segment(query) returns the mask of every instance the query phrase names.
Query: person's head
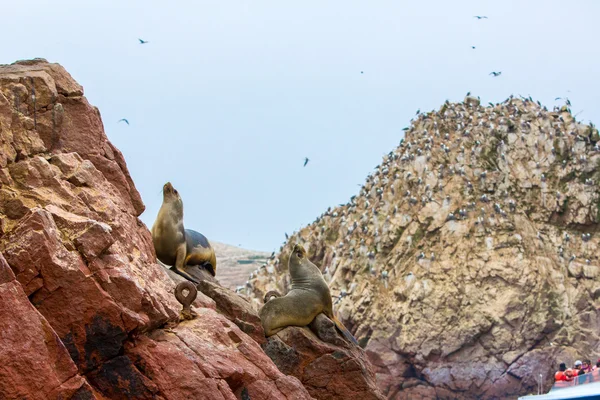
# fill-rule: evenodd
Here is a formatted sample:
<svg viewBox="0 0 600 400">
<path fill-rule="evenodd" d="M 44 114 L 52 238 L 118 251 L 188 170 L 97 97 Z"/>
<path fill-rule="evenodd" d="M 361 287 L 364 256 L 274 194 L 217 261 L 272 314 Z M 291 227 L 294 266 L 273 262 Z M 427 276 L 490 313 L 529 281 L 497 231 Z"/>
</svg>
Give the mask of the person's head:
<svg viewBox="0 0 600 400">
<path fill-rule="evenodd" d="M 564 371 L 562 372 L 566 371 L 567 367 L 566 369 L 566 364 L 564 363 L 560 363 L 559 367 L 559 371 Z"/>
<path fill-rule="evenodd" d="M 596 365 L 596 367 L 600 368 L 600 359 L 598 359 Z"/>
<path fill-rule="evenodd" d="M 578 361 L 575 361 L 574 368 L 577 369 L 581 369 L 582 365 L 582 362 L 580 360 L 576 360 Z"/>
<path fill-rule="evenodd" d="M 583 361 L 583 368 L 585 369 L 589 369 L 591 366 L 591 361 L 587 359 Z"/>
</svg>

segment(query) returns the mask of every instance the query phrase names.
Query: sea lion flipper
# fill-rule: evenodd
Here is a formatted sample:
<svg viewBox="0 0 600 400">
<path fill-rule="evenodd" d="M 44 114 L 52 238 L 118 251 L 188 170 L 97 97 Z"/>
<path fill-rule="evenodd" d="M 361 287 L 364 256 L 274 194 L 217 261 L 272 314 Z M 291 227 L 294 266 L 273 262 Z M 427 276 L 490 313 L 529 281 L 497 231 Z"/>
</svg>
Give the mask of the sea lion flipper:
<svg viewBox="0 0 600 400">
<path fill-rule="evenodd" d="M 347 329 L 343 324 L 343 323 L 336 318 L 333 314 L 331 318 L 334 323 L 338 329 L 346 338 L 347 339 L 356 345 L 358 345 L 357 341 L 354 337 Z"/>
<path fill-rule="evenodd" d="M 266 302 L 272 299 L 270 298 L 278 298 L 283 296 L 277 291 L 275 290 L 269 290 L 265 295 L 263 299 L 263 303 L 268 303 Z"/>
<path fill-rule="evenodd" d="M 199 283 L 201 282 L 194 278 L 182 269 L 179 269 L 175 266 L 170 269 L 174 272 L 188 280 L 196 284 L 201 284 Z"/>
<path fill-rule="evenodd" d="M 184 269 L 185 262 L 186 248 L 184 242 L 183 246 L 180 246 L 176 254 L 176 260 L 175 264 L 171 269 L 172 271 L 197 284 L 200 284 L 200 282 L 187 273 Z"/>
</svg>

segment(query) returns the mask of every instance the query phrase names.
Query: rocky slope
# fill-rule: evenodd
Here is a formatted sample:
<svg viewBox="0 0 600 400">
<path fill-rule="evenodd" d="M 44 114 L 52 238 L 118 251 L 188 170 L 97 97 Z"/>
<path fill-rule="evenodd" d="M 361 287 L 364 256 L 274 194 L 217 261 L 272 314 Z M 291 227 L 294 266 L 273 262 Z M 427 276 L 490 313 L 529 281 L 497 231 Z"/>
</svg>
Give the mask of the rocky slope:
<svg viewBox="0 0 600 400">
<path fill-rule="evenodd" d="M 340 399 L 342 391 L 317 392 L 315 387 L 324 383 L 320 371 L 302 371 L 304 386 L 298 378 L 282 373 L 259 345 L 267 343 L 257 314 L 242 297 L 216 283 L 204 282 L 194 304 L 198 318 L 179 322 L 180 305 L 173 296 L 174 282 L 156 260 L 150 233 L 138 217 L 145 208 L 129 175 L 123 156 L 106 138 L 98 110 L 89 104 L 83 95 L 83 90 L 61 66 L 37 59 L 0 67 L 0 344 L 0 399 L 39 399 L 293 399 L 323 398 Z M 373 371 L 363 354 L 356 350 L 342 354 L 346 363 L 333 368 L 338 378 L 336 389 L 342 387 L 351 393 L 364 391 L 366 387 L 377 396 Z M 323 358 L 335 352 L 306 328 L 288 328 L 281 333 L 302 331 L 314 350 L 309 357 L 299 353 L 296 358 L 306 365 L 314 358 Z M 352 363 L 364 366 L 361 370 L 341 368 Z M 362 385 L 354 390 L 352 384 L 360 381 Z"/>
<path fill-rule="evenodd" d="M 250 274 L 264 265 L 270 256 L 270 253 L 246 249 L 213 241 L 210 242 L 213 247 L 218 260 L 217 278 L 222 285 L 231 289 L 236 289 L 237 287 L 244 286 Z"/>
<path fill-rule="evenodd" d="M 577 358 L 597 358 L 600 350 L 598 224 L 600 217 L 600 151 L 598 129 L 576 122 L 567 106 L 549 110 L 530 99 L 512 97 L 499 104 L 482 106 L 477 98 L 467 97 L 463 103 L 446 103 L 437 111 L 417 115 L 398 147 L 389 153 L 359 191 L 346 205 L 328 210 L 310 225 L 291 236 L 288 243 L 300 243 L 308 247 L 311 260 L 321 267 L 335 297 L 337 312 L 364 347 L 376 369 L 379 387 L 391 399 L 445 398 L 449 399 L 510 398 L 536 391 L 539 374 L 547 391 L 559 362 L 571 363 Z M 258 308 L 265 292 L 272 289 L 285 293 L 288 289 L 286 265 L 288 246 L 252 279 L 247 291 Z"/>
</svg>

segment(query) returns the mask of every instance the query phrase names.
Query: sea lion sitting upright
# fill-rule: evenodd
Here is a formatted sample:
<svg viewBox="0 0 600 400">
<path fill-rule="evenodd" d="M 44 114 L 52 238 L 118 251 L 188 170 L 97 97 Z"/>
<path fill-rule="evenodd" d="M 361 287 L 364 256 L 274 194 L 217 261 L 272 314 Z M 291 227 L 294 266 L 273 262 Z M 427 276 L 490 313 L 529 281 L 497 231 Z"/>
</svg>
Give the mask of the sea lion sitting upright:
<svg viewBox="0 0 600 400">
<path fill-rule="evenodd" d="M 323 278 L 320 269 L 307 258 L 306 251 L 301 245 L 296 244 L 289 258 L 289 271 L 291 278 L 291 289 L 285 296 L 272 298 L 266 302 L 260 311 L 260 317 L 267 337 L 276 333 L 287 326 L 308 326 L 318 314 L 323 313 L 334 322 L 336 326 L 347 339 L 356 344 L 356 340 L 340 321 L 334 315 L 329 287 Z"/>
<path fill-rule="evenodd" d="M 163 187 L 163 202 L 151 231 L 153 242 L 157 257 L 161 262 L 172 267 L 173 271 L 193 282 L 199 283 L 197 279 L 190 276 L 184 269 L 186 265 L 197 265 L 206 268 L 213 277 L 216 273 L 216 258 L 214 250 L 205 236 L 196 231 L 184 228 L 183 219 L 183 203 L 181 197 L 171 183 L 167 182 Z"/>
</svg>

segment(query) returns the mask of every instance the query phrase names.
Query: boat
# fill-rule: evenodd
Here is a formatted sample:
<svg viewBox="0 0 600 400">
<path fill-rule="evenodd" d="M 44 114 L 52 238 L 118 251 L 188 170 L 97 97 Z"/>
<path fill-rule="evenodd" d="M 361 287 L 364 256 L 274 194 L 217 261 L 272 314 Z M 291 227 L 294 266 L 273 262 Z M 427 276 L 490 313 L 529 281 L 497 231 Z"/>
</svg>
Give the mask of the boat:
<svg viewBox="0 0 600 400">
<path fill-rule="evenodd" d="M 530 395 L 517 398 L 520 400 L 538 400 L 579 399 L 600 400 L 600 369 L 595 370 L 590 372 L 576 377 L 571 381 L 561 381 L 555 382 L 548 394 Z"/>
</svg>

